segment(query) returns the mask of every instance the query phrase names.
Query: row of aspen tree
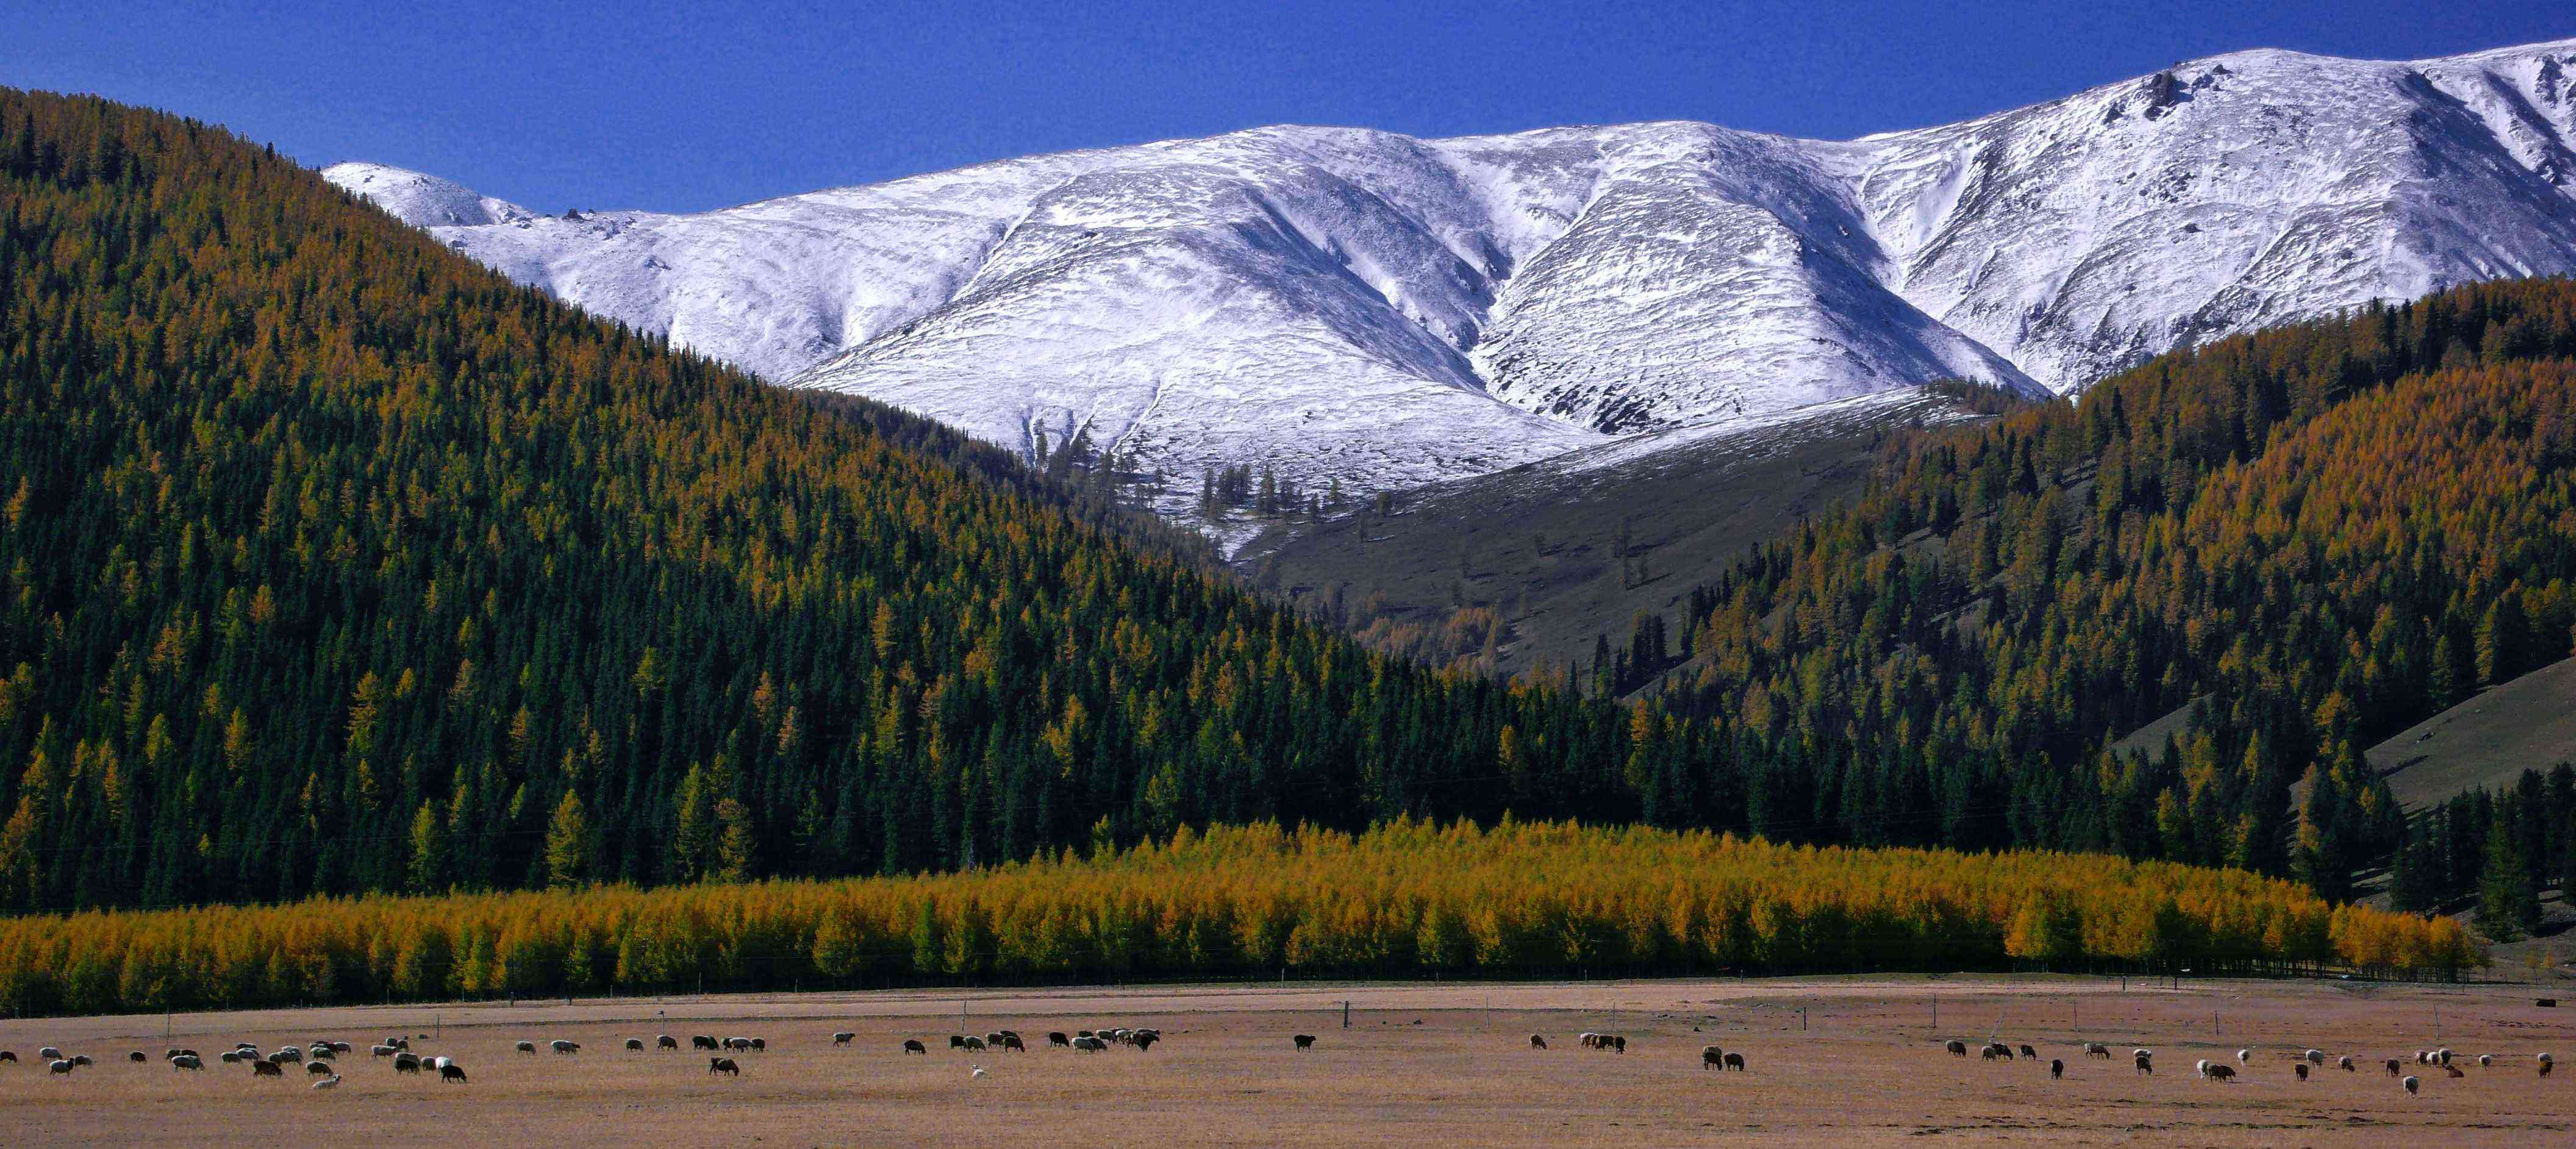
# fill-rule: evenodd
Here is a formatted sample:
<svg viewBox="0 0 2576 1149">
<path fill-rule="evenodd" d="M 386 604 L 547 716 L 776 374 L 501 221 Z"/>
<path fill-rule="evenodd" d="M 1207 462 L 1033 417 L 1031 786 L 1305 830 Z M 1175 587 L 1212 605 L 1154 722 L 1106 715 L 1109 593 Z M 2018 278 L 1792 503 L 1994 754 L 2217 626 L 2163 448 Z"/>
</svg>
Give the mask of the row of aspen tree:
<svg viewBox="0 0 2576 1149">
<path fill-rule="evenodd" d="M 0 1002 L 23 1014 L 543 995 L 1083 979 L 1452 974 L 1486 977 L 2050 967 L 2217 971 L 2337 966 L 2389 974 L 2449 975 L 2482 956 L 2455 922 L 2326 903 L 2295 883 L 2239 871 L 2083 855 L 1783 846 L 1718 834 L 1506 821 L 1494 827 L 1402 821 L 1355 835 L 1260 825 L 1178 833 L 1161 842 L 941 876 L 318 900 L 284 906 L 38 915 L 0 921 Z"/>
</svg>

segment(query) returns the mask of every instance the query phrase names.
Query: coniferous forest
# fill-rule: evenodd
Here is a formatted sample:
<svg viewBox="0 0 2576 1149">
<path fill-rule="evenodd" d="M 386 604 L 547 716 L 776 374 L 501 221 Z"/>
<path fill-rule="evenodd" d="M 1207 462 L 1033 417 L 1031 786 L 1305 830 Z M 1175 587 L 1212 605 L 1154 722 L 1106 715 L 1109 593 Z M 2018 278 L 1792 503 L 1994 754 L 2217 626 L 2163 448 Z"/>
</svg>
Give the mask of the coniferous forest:
<svg viewBox="0 0 2576 1149">
<path fill-rule="evenodd" d="M 0 808 L 0 909 L 44 910 L 969 870 L 1251 821 L 1352 830 L 1399 817 L 1640 822 L 1822 844 L 2097 851 L 2290 875 L 2339 902 L 2359 867 L 2400 853 L 2408 831 L 2358 747 L 2570 648 L 2576 539 L 2569 487 L 2576 283 L 2489 284 L 2162 357 L 2064 403 L 1892 442 L 1881 481 L 1699 589 L 1682 661 L 1628 702 L 1586 682 L 1499 682 L 1370 652 L 1243 589 L 1110 498 L 882 406 L 806 400 L 509 284 L 265 150 L 210 126 L 92 99 L 0 92 Z M 2163 752 L 2111 754 L 2119 735 L 2195 701 L 2203 718 Z"/>
</svg>

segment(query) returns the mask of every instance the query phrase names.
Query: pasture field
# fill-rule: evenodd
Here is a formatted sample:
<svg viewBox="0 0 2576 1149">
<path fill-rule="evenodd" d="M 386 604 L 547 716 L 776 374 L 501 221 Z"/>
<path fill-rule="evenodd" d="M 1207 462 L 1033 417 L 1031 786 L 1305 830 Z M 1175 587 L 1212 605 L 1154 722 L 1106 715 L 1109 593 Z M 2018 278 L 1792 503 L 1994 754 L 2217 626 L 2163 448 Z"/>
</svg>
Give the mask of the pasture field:
<svg viewBox="0 0 2576 1149">
<path fill-rule="evenodd" d="M 2535 1053 L 2576 1060 L 2576 1009 L 2536 1009 L 2528 987 L 2214 981 L 2168 986 L 2056 977 L 1874 978 L 1513 984 L 1395 983 L 862 993 L 345 1008 L 172 1017 L 115 1017 L 0 1021 L 0 1044 L 23 1060 L 0 1068 L 0 1141 L 12 1145 L 176 1143 L 911 1146 L 1053 1143 L 1286 1145 L 1830 1144 L 1840 1146 L 2047 1142 L 2052 1145 L 2566 1145 L 2576 1129 L 2576 1068 L 2540 1079 Z M 212 1055 L 242 1039 L 269 1048 L 321 1038 L 352 1042 L 338 1089 L 317 1092 L 303 1073 L 256 1081 L 239 1065 L 175 1072 L 160 1057 L 173 1044 Z M 397 1074 L 366 1047 L 393 1032 L 414 1034 L 417 1052 L 453 1056 L 473 1078 L 462 1087 Z M 1082 1053 L 1045 1046 L 1046 1031 L 1114 1026 L 1160 1026 L 1166 1041 L 1145 1052 Z M 740 1078 L 713 1077 L 689 1036 L 761 1036 L 769 1050 L 743 1055 Z M 1943 1052 L 1945 1038 L 2035 1045 L 2039 1062 L 1989 1063 Z M 1031 1039 L 1027 1053 L 950 1051 L 947 1035 L 1009 1028 Z M 2292 1060 L 2311 1045 L 2361 1064 L 2295 1081 Z M 2412 1064 L 2414 1049 L 2451 1046 L 2468 1074 L 2457 1080 Z M 2198 1080 L 2193 1062 L 2234 1056 L 2254 1051 L 2234 1085 Z M 1746 1073 L 1703 1071 L 1699 1051 L 1710 1042 L 1747 1055 Z M 64 1078 L 34 1060 L 45 1044 L 98 1061 Z M 2422 1094 L 2409 1097 L 2379 1063 L 2396 1055 L 2422 1077 Z M 1625 1035 L 1625 1055 L 1579 1048 L 1585 1029 Z M 626 1037 L 678 1036 L 682 1052 L 624 1051 Z M 2154 1048 L 2156 1074 L 2138 1076 L 2128 1050 Z M 558 1037 L 582 1043 L 576 1056 L 541 1052 Z M 2086 1040 L 2110 1044 L 2112 1061 L 2082 1057 Z M 932 1046 L 928 1057 L 899 1052 L 915 1036 Z M 1296 1032 L 1320 1037 L 1313 1051 L 1291 1048 Z M 2066 1061 L 2066 1078 L 2050 1079 L 2049 1057 Z"/>
</svg>

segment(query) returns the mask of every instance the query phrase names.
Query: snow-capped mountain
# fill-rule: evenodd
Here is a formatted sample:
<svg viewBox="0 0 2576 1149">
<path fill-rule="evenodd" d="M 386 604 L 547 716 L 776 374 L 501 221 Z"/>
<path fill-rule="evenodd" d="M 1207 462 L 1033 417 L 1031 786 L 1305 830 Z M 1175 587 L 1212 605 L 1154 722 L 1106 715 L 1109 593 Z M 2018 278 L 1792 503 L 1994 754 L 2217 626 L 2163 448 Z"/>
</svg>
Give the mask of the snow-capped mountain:
<svg viewBox="0 0 2576 1149">
<path fill-rule="evenodd" d="M 1381 490 L 1473 474 L 1710 419 L 1739 426 L 1807 406 L 1952 376 L 2067 392 L 2176 345 L 2478 279 L 2576 270 L 2576 40 L 2402 64 L 2252 50 L 1960 124 L 1828 143 L 1677 121 L 1431 141 L 1361 129 L 1278 127 L 1132 147 L 1041 156 L 689 215 L 618 211 L 548 217 L 398 168 L 343 163 L 323 174 L 512 277 L 789 385 L 863 392 L 1013 446 L 1085 431 L 1096 445 L 1177 474 L 1167 506 L 1188 505 L 1201 469 L 1251 462 L 1308 483 Z"/>
</svg>

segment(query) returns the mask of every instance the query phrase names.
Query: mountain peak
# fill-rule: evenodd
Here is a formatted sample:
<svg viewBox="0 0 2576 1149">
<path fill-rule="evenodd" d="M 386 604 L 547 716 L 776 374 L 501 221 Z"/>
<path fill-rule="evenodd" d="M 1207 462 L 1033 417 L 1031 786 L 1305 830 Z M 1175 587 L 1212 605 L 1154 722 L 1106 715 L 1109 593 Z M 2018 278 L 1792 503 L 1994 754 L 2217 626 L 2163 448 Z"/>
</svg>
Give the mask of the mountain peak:
<svg viewBox="0 0 2576 1149">
<path fill-rule="evenodd" d="M 1261 464 L 1310 489 L 1385 490 L 1506 467 L 1639 432 L 1752 418 L 1954 376 L 2067 393 L 2175 346 L 2480 279 L 2576 270 L 2576 40 L 2419 62 L 2355 61 L 2267 49 L 2227 54 L 1962 123 L 1824 143 L 1676 120 L 1433 140 L 1368 129 L 1280 125 L 1197 139 L 1042 155 L 684 215 L 541 216 L 413 172 L 347 164 L 325 173 L 505 274 L 783 383 L 864 393 L 1025 450 L 1083 435 L 1140 470 L 1166 472 L 1165 509 L 1193 506 L 1198 472 Z"/>
</svg>

